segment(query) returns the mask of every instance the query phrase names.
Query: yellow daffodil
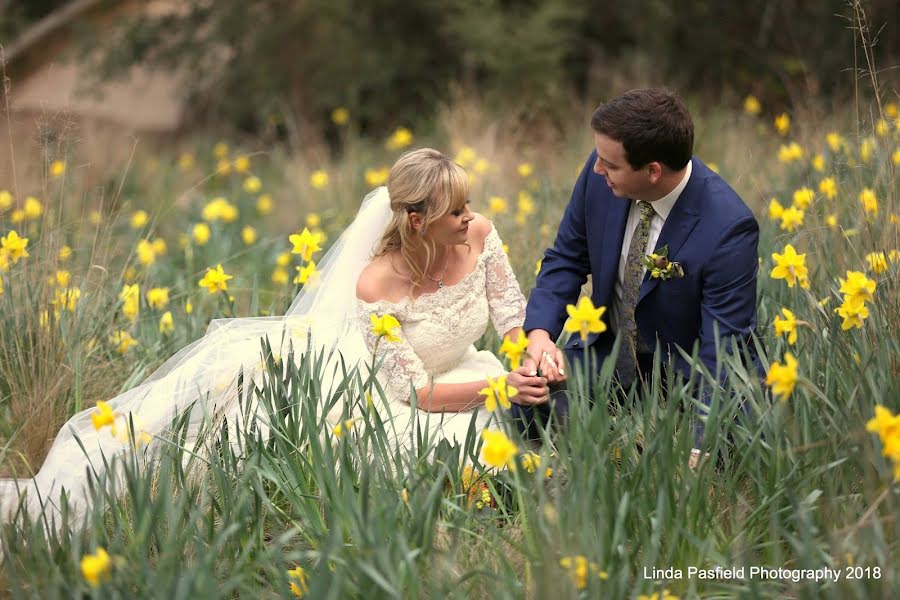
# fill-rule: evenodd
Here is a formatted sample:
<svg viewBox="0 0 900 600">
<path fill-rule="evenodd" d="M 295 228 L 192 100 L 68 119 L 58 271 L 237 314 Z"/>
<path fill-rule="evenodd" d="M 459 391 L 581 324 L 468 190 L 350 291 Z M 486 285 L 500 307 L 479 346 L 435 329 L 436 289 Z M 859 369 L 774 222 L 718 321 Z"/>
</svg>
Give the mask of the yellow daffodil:
<svg viewBox="0 0 900 600">
<path fill-rule="evenodd" d="M 368 168 L 365 172 L 365 181 L 369 187 L 377 187 L 383 185 L 387 180 L 390 173 L 390 169 L 386 167 L 380 168 Z"/>
<path fill-rule="evenodd" d="M 878 203 L 877 198 L 874 192 L 871 188 L 865 188 L 859 193 L 859 198 L 864 210 L 868 214 L 877 215 L 878 211 Z"/>
<path fill-rule="evenodd" d="M 163 288 L 151 288 L 146 293 L 147 304 L 155 310 L 161 310 L 167 306 L 169 302 L 169 287 Z"/>
<path fill-rule="evenodd" d="M 535 211 L 535 204 L 533 198 L 529 192 L 523 190 L 518 193 L 517 201 L 517 207 L 519 212 L 526 215 L 532 215 Z"/>
<path fill-rule="evenodd" d="M 108 403 L 104 401 L 96 401 L 96 411 L 91 414 L 91 418 L 94 429 L 98 431 L 107 426 L 110 426 L 113 436 L 115 436 L 115 424 L 116 414 Z"/>
<path fill-rule="evenodd" d="M 825 222 L 828 227 L 837 227 L 838 223 L 837 216 L 836 214 L 831 214 L 826 216 Z"/>
<path fill-rule="evenodd" d="M 268 194 L 262 194 L 257 198 L 256 207 L 257 213 L 262 216 L 270 214 L 272 210 L 273 206 L 273 202 L 271 196 Z"/>
<path fill-rule="evenodd" d="M 889 439 L 900 435 L 900 414 L 893 414 L 891 410 L 881 404 L 875 406 L 874 413 L 874 417 L 866 423 L 866 430 L 870 432 L 876 433 L 883 439 Z"/>
<path fill-rule="evenodd" d="M 891 160 L 894 165 L 900 165 L 900 149 L 898 149 L 893 152 L 891 156 Z"/>
<path fill-rule="evenodd" d="M 875 124 L 874 130 L 876 134 L 880 137 L 884 137 L 888 134 L 889 130 L 889 126 L 888 122 L 884 119 L 879 119 Z"/>
<path fill-rule="evenodd" d="M 776 264 L 771 273 L 772 279 L 785 279 L 789 287 L 794 287 L 794 285 L 799 283 L 800 287 L 806 289 L 809 287 L 808 276 L 808 271 L 805 261 L 806 254 L 797 254 L 792 244 L 785 245 L 783 254 L 773 253 L 772 257 Z"/>
<path fill-rule="evenodd" d="M 98 547 L 95 553 L 86 555 L 81 558 L 80 565 L 82 574 L 85 579 L 92 588 L 96 588 L 104 581 L 108 580 L 111 575 L 112 565 L 112 561 L 108 553 L 102 548 Z"/>
<path fill-rule="evenodd" d="M 502 375 L 495 379 L 487 376 L 487 381 L 488 385 L 480 390 L 479 394 L 485 396 L 485 408 L 490 412 L 494 412 L 497 408 L 498 404 L 507 410 L 512 406 L 509 399 L 515 396 L 519 393 L 516 388 L 507 384 L 507 375 Z"/>
<path fill-rule="evenodd" d="M 397 319 L 392 315 L 386 314 L 380 317 L 373 313 L 370 316 L 372 327 L 372 333 L 378 338 L 383 338 L 388 342 L 399 342 L 400 340 L 398 329 L 400 329 L 400 325 Z"/>
<path fill-rule="evenodd" d="M 321 225 L 321 218 L 319 214 L 315 212 L 310 212 L 306 217 L 306 224 L 310 229 L 314 230 Z"/>
<path fill-rule="evenodd" d="M 482 458 L 485 463 L 492 467 L 499 468 L 505 467 L 514 468 L 514 459 L 518 452 L 518 447 L 501 431 L 494 431 L 486 429 L 482 431 L 482 438 L 484 441 L 482 448 Z"/>
<path fill-rule="evenodd" d="M 847 145 L 845 140 L 839 133 L 835 132 L 829 132 L 826 136 L 826 141 L 830 149 L 833 153 L 837 153 L 843 150 L 846 150 Z"/>
<path fill-rule="evenodd" d="M 118 297 L 122 302 L 122 310 L 124 315 L 134 322 L 138 317 L 140 306 L 140 290 L 138 284 L 125 284 L 120 292 Z"/>
<path fill-rule="evenodd" d="M 332 431 L 335 437 L 340 438 L 346 433 L 350 431 L 353 425 L 358 419 L 351 418 L 343 421 L 334 426 Z"/>
<path fill-rule="evenodd" d="M 228 223 L 234 222 L 239 216 L 239 211 L 236 206 L 230 203 L 223 197 L 217 197 L 205 205 L 202 212 L 203 219 L 208 222 L 222 221 Z"/>
<path fill-rule="evenodd" d="M 161 334 L 166 335 L 171 334 L 174 330 L 174 320 L 171 311 L 166 311 L 160 318 L 158 327 Z"/>
<path fill-rule="evenodd" d="M 209 294 L 214 294 L 220 291 L 227 291 L 227 281 L 234 277 L 225 273 L 220 263 L 214 268 L 207 268 L 206 274 L 198 283 L 199 286 L 207 289 Z"/>
<path fill-rule="evenodd" d="M 253 194 L 258 193 L 262 186 L 261 181 L 257 176 L 251 176 L 246 178 L 243 182 L 242 186 L 245 192 Z"/>
<path fill-rule="evenodd" d="M 0 211 L 9 209 L 13 202 L 13 197 L 11 193 L 7 190 L 0 190 Z"/>
<path fill-rule="evenodd" d="M 399 150 L 408 146 L 412 143 L 413 139 L 412 131 L 404 127 L 400 127 L 394 131 L 386 143 L 386 149 L 393 151 Z"/>
<path fill-rule="evenodd" d="M 273 284 L 279 285 L 283 285 L 287 283 L 289 279 L 289 275 L 288 271 L 281 267 L 277 267 L 272 274 L 271 280 Z"/>
<path fill-rule="evenodd" d="M 841 327 L 844 331 L 854 328 L 862 328 L 864 320 L 869 317 L 869 312 L 864 300 L 858 296 L 845 296 L 844 302 L 834 310 L 843 320 Z"/>
<path fill-rule="evenodd" d="M 192 314 L 193 310 L 193 305 L 191 301 L 187 299 L 185 306 L 185 313 L 188 315 Z"/>
<path fill-rule="evenodd" d="M 797 338 L 797 329 L 798 323 L 793 312 L 786 308 L 782 308 L 781 312 L 783 316 L 776 316 L 774 320 L 774 326 L 776 335 L 781 335 L 788 334 L 787 342 L 791 345 L 795 345 Z"/>
<path fill-rule="evenodd" d="M 454 159 L 454 161 L 464 168 L 467 167 L 475 161 L 477 156 L 473 148 L 464 145 L 459 151 Z"/>
<path fill-rule="evenodd" d="M 314 253 L 321 250 L 320 243 L 321 237 L 319 234 L 311 233 L 306 226 L 300 234 L 293 234 L 289 236 L 289 240 L 294 246 L 291 253 L 300 255 L 304 261 L 310 261 Z"/>
<path fill-rule="evenodd" d="M 241 235 L 243 243 L 248 246 L 254 244 L 258 238 L 256 230 L 251 226 L 247 225 L 242 228 Z"/>
<path fill-rule="evenodd" d="M 232 172 L 232 163 L 227 158 L 223 158 L 218 160 L 216 164 L 216 175 L 226 176 Z"/>
<path fill-rule="evenodd" d="M 56 289 L 54 293 L 54 299 L 51 304 L 56 307 L 57 310 L 66 310 L 70 312 L 74 312 L 78 299 L 80 298 L 81 292 L 79 288 L 65 288 L 61 289 Z"/>
<path fill-rule="evenodd" d="M 825 177 L 819 184 L 819 190 L 824 196 L 830 200 L 832 200 L 836 197 L 837 193 L 837 189 L 836 184 L 834 177 Z"/>
<path fill-rule="evenodd" d="M 338 107 L 333 110 L 331 114 L 331 118 L 332 122 L 336 125 L 341 126 L 348 124 L 350 116 L 349 110 L 344 107 Z"/>
<path fill-rule="evenodd" d="M 602 580 L 608 579 L 608 574 L 600 569 L 596 564 L 590 561 L 585 556 L 579 555 L 575 556 L 566 556 L 560 559 L 559 563 L 562 568 L 566 569 L 569 573 L 573 583 L 578 590 L 584 590 L 588 586 L 591 574 Z"/>
<path fill-rule="evenodd" d="M 38 199 L 32 196 L 27 196 L 23 208 L 26 218 L 30 220 L 35 220 L 41 217 L 43 213 L 43 205 Z"/>
<path fill-rule="evenodd" d="M 322 190 L 328 187 L 329 183 L 329 177 L 328 173 L 324 170 L 319 169 L 313 172 L 310 177 L 310 184 L 313 188 L 318 190 Z"/>
<path fill-rule="evenodd" d="M 65 174 L 66 169 L 66 165 L 65 161 L 61 160 L 54 160 L 50 165 L 50 175 L 54 178 L 58 178 Z"/>
<path fill-rule="evenodd" d="M 199 246 L 203 246 L 207 244 L 211 236 L 211 231 L 209 227 L 206 223 L 198 223 L 193 226 L 192 233 L 193 241 Z"/>
<path fill-rule="evenodd" d="M 772 198 L 769 203 L 768 208 L 768 215 L 771 220 L 779 220 L 784 212 L 784 207 L 776 198 Z"/>
<path fill-rule="evenodd" d="M 860 143 L 859 150 L 860 160 L 864 163 L 868 163 L 871 159 L 872 154 L 875 147 L 873 139 L 865 139 Z"/>
<path fill-rule="evenodd" d="M 506 356 L 510 362 L 511 369 L 515 370 L 519 368 L 521 364 L 521 360 L 528 346 L 528 340 L 524 333 L 520 331 L 518 334 L 518 341 L 513 342 L 509 336 L 505 336 L 498 353 Z"/>
<path fill-rule="evenodd" d="M 495 215 L 505 213 L 508 211 L 508 203 L 506 199 L 502 197 L 498 196 L 491 196 L 488 201 L 489 207 L 489 212 Z"/>
<path fill-rule="evenodd" d="M 792 142 L 787 145 L 780 145 L 777 156 L 779 161 L 786 163 L 789 163 L 801 160 L 805 155 L 804 149 L 796 142 Z"/>
<path fill-rule="evenodd" d="M 869 264 L 869 266 L 876 275 L 881 274 L 888 269 L 887 259 L 884 252 L 873 252 L 866 255 L 866 259 Z"/>
<path fill-rule="evenodd" d="M 580 334 L 583 342 L 586 342 L 587 338 L 590 333 L 603 333 L 607 328 L 601 318 L 606 310 L 605 306 L 595 308 L 590 298 L 586 296 L 582 296 L 579 300 L 577 305 L 568 305 L 566 309 L 569 317 L 564 327 L 566 331 Z"/>
<path fill-rule="evenodd" d="M 139 263 L 145 266 L 148 266 L 152 264 L 156 261 L 156 253 L 153 245 L 149 240 L 143 239 L 137 243 L 136 252 Z"/>
<path fill-rule="evenodd" d="M 520 455 L 521 464 L 525 471 L 529 473 L 534 473 L 541 466 L 541 456 L 533 452 L 525 452 Z"/>
<path fill-rule="evenodd" d="M 825 169 L 825 157 L 821 154 L 816 154 L 813 158 L 811 163 L 813 168 L 818 172 L 823 172 Z"/>
<path fill-rule="evenodd" d="M 139 210 L 134 212 L 131 216 L 130 221 L 130 225 L 132 229 L 140 229 L 144 227 L 149 220 L 149 216 L 147 212 L 143 210 Z"/>
<path fill-rule="evenodd" d="M 241 155 L 234 159 L 233 163 L 234 169 L 237 173 L 247 173 L 250 168 L 250 159 L 245 155 Z"/>
<path fill-rule="evenodd" d="M 744 112 L 751 116 L 755 116 L 759 114 L 761 110 L 761 106 L 760 102 L 754 95 L 749 95 L 745 98 L 743 108 L 744 108 Z"/>
<path fill-rule="evenodd" d="M 875 281 L 869 278 L 862 271 L 847 271 L 846 275 L 846 279 L 839 278 L 840 286 L 839 291 L 847 298 L 858 298 L 864 301 L 873 301 L 875 292 L 877 285 Z"/>
<path fill-rule="evenodd" d="M 19 260 L 30 256 L 27 250 L 28 238 L 21 238 L 16 230 L 11 230 L 8 234 L 0 239 L 0 252 L 15 265 Z"/>
<path fill-rule="evenodd" d="M 305 284 L 316 274 L 316 262 L 311 261 L 303 267 L 298 266 L 294 268 L 298 271 L 298 274 L 292 282 L 296 284 Z"/>
<path fill-rule="evenodd" d="M 529 162 L 524 162 L 519 164 L 517 168 L 517 172 L 521 177 L 526 178 L 531 177 L 533 173 L 533 167 Z"/>
<path fill-rule="evenodd" d="M 811 189 L 805 186 L 796 190 L 793 194 L 793 205 L 803 210 L 804 210 L 811 204 L 815 197 L 815 192 Z"/>
<path fill-rule="evenodd" d="M 803 210 L 795 206 L 792 206 L 782 211 L 780 228 L 785 231 L 792 232 L 803 224 L 804 218 L 804 214 Z"/>
<path fill-rule="evenodd" d="M 774 362 L 770 367 L 766 380 L 766 384 L 772 387 L 773 393 L 782 400 L 786 400 L 791 394 L 796 384 L 798 378 L 797 369 L 798 361 L 789 353 L 784 353 L 785 362 L 784 366 L 778 362 Z"/>
<path fill-rule="evenodd" d="M 781 135 L 786 135 L 790 128 L 791 121 L 789 115 L 786 113 L 781 113 L 775 118 L 774 124 L 776 131 Z"/>
<path fill-rule="evenodd" d="M 296 566 L 295 568 L 287 572 L 290 581 L 290 588 L 293 595 L 297 597 L 302 598 L 309 590 L 307 574 L 301 566 Z"/>
</svg>

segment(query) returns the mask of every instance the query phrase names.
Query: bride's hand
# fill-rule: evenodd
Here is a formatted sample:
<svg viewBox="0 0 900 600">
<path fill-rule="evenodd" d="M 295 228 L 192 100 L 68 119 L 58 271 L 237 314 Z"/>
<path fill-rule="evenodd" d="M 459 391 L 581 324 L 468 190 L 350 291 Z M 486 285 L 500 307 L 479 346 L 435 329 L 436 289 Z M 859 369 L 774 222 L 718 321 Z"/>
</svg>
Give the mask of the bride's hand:
<svg viewBox="0 0 900 600">
<path fill-rule="evenodd" d="M 547 379 L 543 377 L 531 376 L 531 369 L 523 366 L 509 373 L 506 382 L 518 390 L 518 394 L 510 398 L 510 401 L 522 405 L 532 405 L 541 404 L 547 402 L 549 398 L 549 389 L 547 385 Z"/>
</svg>

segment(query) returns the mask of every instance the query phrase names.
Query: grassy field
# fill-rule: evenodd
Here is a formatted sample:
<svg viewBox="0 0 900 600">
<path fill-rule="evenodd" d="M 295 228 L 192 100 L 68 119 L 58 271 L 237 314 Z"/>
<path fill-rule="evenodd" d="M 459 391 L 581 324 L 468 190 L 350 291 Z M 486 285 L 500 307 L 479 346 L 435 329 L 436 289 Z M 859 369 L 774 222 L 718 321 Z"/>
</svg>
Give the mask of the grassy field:
<svg viewBox="0 0 900 600">
<path fill-rule="evenodd" d="M 237 439 L 212 426 L 194 446 L 181 443 L 178 433 L 136 447 L 113 464 L 117 476 L 96 486 L 92 512 L 58 531 L 23 519 L 1 530 L 3 588 L 14 597 L 273 597 L 304 593 L 309 597 L 785 597 L 888 598 L 900 585 L 896 568 L 900 423 L 875 407 L 900 412 L 898 185 L 900 121 L 895 102 L 872 107 L 862 119 L 849 113 L 782 117 L 751 103 L 696 112 L 697 154 L 721 173 L 755 211 L 761 224 L 758 338 L 772 393 L 729 358 L 728 386 L 716 393 L 706 426 L 722 459 L 688 469 L 692 400 L 689 387 L 670 380 L 663 368 L 632 410 L 613 413 L 575 402 L 570 429 L 533 456 L 523 448 L 508 468 L 491 469 L 472 435 L 463 448 L 425 442 L 412 452 L 388 444 L 376 412 L 366 409 L 366 373 L 354 378 L 339 399 L 358 419 L 346 433 L 317 435 L 328 399 L 320 388 L 321 364 L 308 355 L 269 363 L 266 384 L 255 392 L 274 428 L 265 436 L 244 427 Z M 318 149 L 295 154 L 202 137 L 176 148 L 137 152 L 106 170 L 78 155 L 77 143 L 47 146 L 20 181 L 0 181 L 0 281 L 0 473 L 23 477 L 38 469 L 55 434 L 69 416 L 138 383 L 174 352 L 202 335 L 211 318 L 283 314 L 311 268 L 287 239 L 304 228 L 320 233 L 326 250 L 404 147 L 427 145 L 444 150 L 467 168 L 472 178 L 472 208 L 494 220 L 526 296 L 592 143 L 585 111 L 562 136 L 542 136 L 499 124 L 469 105 L 444 110 L 430 132 L 398 131 L 388 140 L 362 139 L 348 114 L 339 160 Z M 687 568 L 787 569 L 773 577 L 701 579 Z M 210 293 L 199 284 L 216 265 L 232 276 L 223 292 Z M 838 569 L 840 580 L 814 582 L 801 569 Z M 490 330 L 478 345 L 495 351 L 501 342 Z M 740 400 L 748 404 L 753 420 L 735 420 Z M 681 569 L 683 576 L 647 570 Z"/>
</svg>

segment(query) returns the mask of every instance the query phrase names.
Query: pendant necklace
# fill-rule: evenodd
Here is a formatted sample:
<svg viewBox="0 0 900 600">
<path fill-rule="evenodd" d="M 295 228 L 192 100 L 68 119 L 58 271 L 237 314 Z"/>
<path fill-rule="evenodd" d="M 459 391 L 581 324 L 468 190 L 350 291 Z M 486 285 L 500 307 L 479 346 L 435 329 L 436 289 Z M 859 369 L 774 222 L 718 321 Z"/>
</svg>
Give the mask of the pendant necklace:
<svg viewBox="0 0 900 600">
<path fill-rule="evenodd" d="M 436 279 L 432 277 L 426 272 L 424 273 L 427 278 L 432 281 L 438 283 L 438 289 L 442 289 L 444 287 L 443 278 L 446 273 L 447 267 L 448 269 L 450 255 L 448 250 L 447 256 L 443 270 L 440 276 Z"/>
</svg>

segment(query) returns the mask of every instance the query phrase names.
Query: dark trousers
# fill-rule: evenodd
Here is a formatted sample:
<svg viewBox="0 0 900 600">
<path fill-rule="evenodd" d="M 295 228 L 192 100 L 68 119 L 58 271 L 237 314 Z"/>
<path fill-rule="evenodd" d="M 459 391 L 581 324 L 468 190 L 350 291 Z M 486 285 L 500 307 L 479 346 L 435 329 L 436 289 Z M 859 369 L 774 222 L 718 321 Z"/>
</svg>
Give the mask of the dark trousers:
<svg viewBox="0 0 900 600">
<path fill-rule="evenodd" d="M 511 414 L 517 427 L 524 438 L 531 441 L 540 440 L 540 428 L 548 429 L 552 432 L 564 427 L 568 417 L 570 397 L 567 382 L 550 386 L 550 399 L 548 403 L 535 406 L 512 405 Z M 568 348 L 564 350 L 567 361 L 567 375 L 571 376 L 575 370 L 583 372 L 587 366 L 588 387 L 588 401 L 592 407 L 597 398 L 595 386 L 602 364 L 608 354 L 593 349 L 591 353 L 591 362 L 585 366 L 584 350 L 580 348 Z M 612 397 L 608 398 L 608 407 L 611 411 L 625 405 L 628 388 L 620 385 L 614 385 Z M 638 370 L 646 380 L 652 374 L 653 354 L 638 354 Z"/>
</svg>

